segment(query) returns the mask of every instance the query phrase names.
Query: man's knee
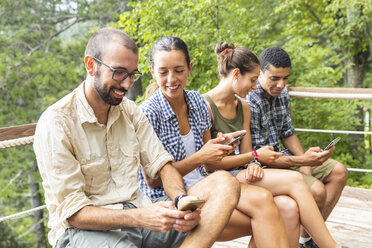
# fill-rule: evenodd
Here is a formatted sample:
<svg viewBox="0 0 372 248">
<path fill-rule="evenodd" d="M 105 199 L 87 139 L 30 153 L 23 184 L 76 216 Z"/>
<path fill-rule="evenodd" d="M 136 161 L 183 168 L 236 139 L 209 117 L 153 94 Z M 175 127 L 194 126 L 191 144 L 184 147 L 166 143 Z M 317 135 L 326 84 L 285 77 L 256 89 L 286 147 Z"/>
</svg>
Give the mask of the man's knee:
<svg viewBox="0 0 372 248">
<path fill-rule="evenodd" d="M 223 170 L 219 170 L 211 174 L 207 177 L 200 182 L 202 183 L 195 187 L 191 187 L 190 190 L 193 191 L 204 191 L 203 195 L 206 195 L 207 199 L 210 196 L 214 198 L 218 196 L 228 198 L 232 200 L 238 200 L 240 196 L 240 184 L 237 179 L 228 172 Z"/>
<path fill-rule="evenodd" d="M 326 190 L 324 185 L 321 181 L 317 180 L 311 185 L 310 190 L 319 208 L 323 207 L 324 203 L 325 203 L 326 195 Z"/>
<path fill-rule="evenodd" d="M 227 192 L 235 193 L 240 196 L 240 184 L 238 180 L 228 172 L 223 170 L 219 170 L 210 175 L 212 178 L 211 183 L 211 187 L 216 191 L 229 193 Z"/>
<path fill-rule="evenodd" d="M 326 183 L 327 183 L 331 181 L 336 181 L 341 187 L 345 186 L 348 176 L 348 172 L 347 168 L 342 164 L 343 163 L 337 162 L 330 174 L 322 181 Z"/>
</svg>

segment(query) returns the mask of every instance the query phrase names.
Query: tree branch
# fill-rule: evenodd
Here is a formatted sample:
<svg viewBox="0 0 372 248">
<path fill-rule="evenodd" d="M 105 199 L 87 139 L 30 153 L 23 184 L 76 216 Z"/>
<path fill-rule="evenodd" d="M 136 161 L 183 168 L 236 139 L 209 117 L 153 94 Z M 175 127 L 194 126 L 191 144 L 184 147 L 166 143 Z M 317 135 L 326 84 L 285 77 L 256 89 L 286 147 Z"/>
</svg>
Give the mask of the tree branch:
<svg viewBox="0 0 372 248">
<path fill-rule="evenodd" d="M 304 4 L 304 5 L 311 14 L 315 19 L 318 24 L 322 26 L 323 25 L 322 22 L 316 14 L 311 8 L 311 6 L 305 3 Z"/>
<path fill-rule="evenodd" d="M 83 18 L 80 18 L 82 19 L 76 18 L 73 22 L 64 27 L 51 35 L 46 39 L 44 44 L 45 46 L 45 50 L 44 52 L 45 54 L 48 53 L 49 44 L 51 40 L 67 30 L 77 23 L 81 22 L 87 19 Z M 40 44 L 30 50 L 28 54 L 28 56 L 30 56 L 35 52 L 42 48 L 42 46 L 44 45 Z"/>
<path fill-rule="evenodd" d="M 70 28 L 77 23 L 78 23 L 85 20 L 85 19 L 81 18 L 83 19 L 76 18 L 76 20 L 63 28 L 50 36 L 46 41 L 46 47 L 44 53 L 46 54 L 48 53 L 49 45 L 50 41 L 57 36 Z"/>
</svg>

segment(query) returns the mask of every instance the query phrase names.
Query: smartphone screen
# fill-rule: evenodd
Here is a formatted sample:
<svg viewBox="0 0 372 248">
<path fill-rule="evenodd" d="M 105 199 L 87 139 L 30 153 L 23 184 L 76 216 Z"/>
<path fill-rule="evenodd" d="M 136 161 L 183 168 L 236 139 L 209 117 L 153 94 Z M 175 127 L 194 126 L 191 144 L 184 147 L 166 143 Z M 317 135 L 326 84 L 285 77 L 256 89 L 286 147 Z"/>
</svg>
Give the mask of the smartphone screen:
<svg viewBox="0 0 372 248">
<path fill-rule="evenodd" d="M 226 145 L 232 145 L 241 139 L 247 134 L 245 133 L 241 135 L 240 135 L 233 140 Z"/>
<path fill-rule="evenodd" d="M 340 137 L 337 137 L 337 138 L 331 141 L 324 150 L 325 151 L 329 149 L 333 146 L 337 144 L 336 143 L 340 140 Z"/>
</svg>

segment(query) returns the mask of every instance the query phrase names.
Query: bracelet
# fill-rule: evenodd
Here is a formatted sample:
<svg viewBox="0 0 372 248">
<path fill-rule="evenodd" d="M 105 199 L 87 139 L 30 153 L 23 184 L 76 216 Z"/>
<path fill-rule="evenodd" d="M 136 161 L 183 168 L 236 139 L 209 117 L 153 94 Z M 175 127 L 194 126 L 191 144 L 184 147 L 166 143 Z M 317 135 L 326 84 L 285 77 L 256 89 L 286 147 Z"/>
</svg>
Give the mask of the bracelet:
<svg viewBox="0 0 372 248">
<path fill-rule="evenodd" d="M 187 195 L 181 194 L 177 196 L 174 200 L 174 205 L 178 210 L 178 203 L 180 199 L 186 196 Z"/>
<path fill-rule="evenodd" d="M 258 155 L 256 149 L 253 149 L 252 153 L 252 157 L 253 156 L 256 158 L 254 159 L 258 159 Z"/>
<path fill-rule="evenodd" d="M 263 168 L 262 164 L 256 159 L 251 160 L 248 164 L 247 167 L 251 164 L 253 163 L 257 164 L 262 168 Z"/>
</svg>

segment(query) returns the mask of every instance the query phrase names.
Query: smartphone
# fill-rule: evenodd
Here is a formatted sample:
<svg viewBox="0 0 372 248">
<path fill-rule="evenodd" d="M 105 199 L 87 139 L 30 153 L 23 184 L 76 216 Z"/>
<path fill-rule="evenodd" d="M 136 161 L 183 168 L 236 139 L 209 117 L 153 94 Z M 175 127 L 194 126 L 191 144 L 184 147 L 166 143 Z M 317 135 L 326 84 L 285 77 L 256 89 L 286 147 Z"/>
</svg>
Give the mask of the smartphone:
<svg viewBox="0 0 372 248">
<path fill-rule="evenodd" d="M 178 210 L 182 211 L 186 211 L 188 210 L 193 211 L 195 210 L 203 204 L 205 203 L 205 200 L 191 200 L 191 201 L 184 205 L 180 208 Z"/>
<path fill-rule="evenodd" d="M 336 143 L 340 140 L 340 137 L 338 137 L 336 138 L 330 142 L 324 150 L 325 151 L 329 149 L 333 146 L 337 144 Z"/>
<path fill-rule="evenodd" d="M 232 145 L 241 139 L 247 134 L 245 133 L 241 135 L 240 135 L 233 140 L 226 145 Z"/>
<path fill-rule="evenodd" d="M 282 153 L 288 152 L 289 150 L 287 147 L 286 149 L 279 151 Z"/>
</svg>

